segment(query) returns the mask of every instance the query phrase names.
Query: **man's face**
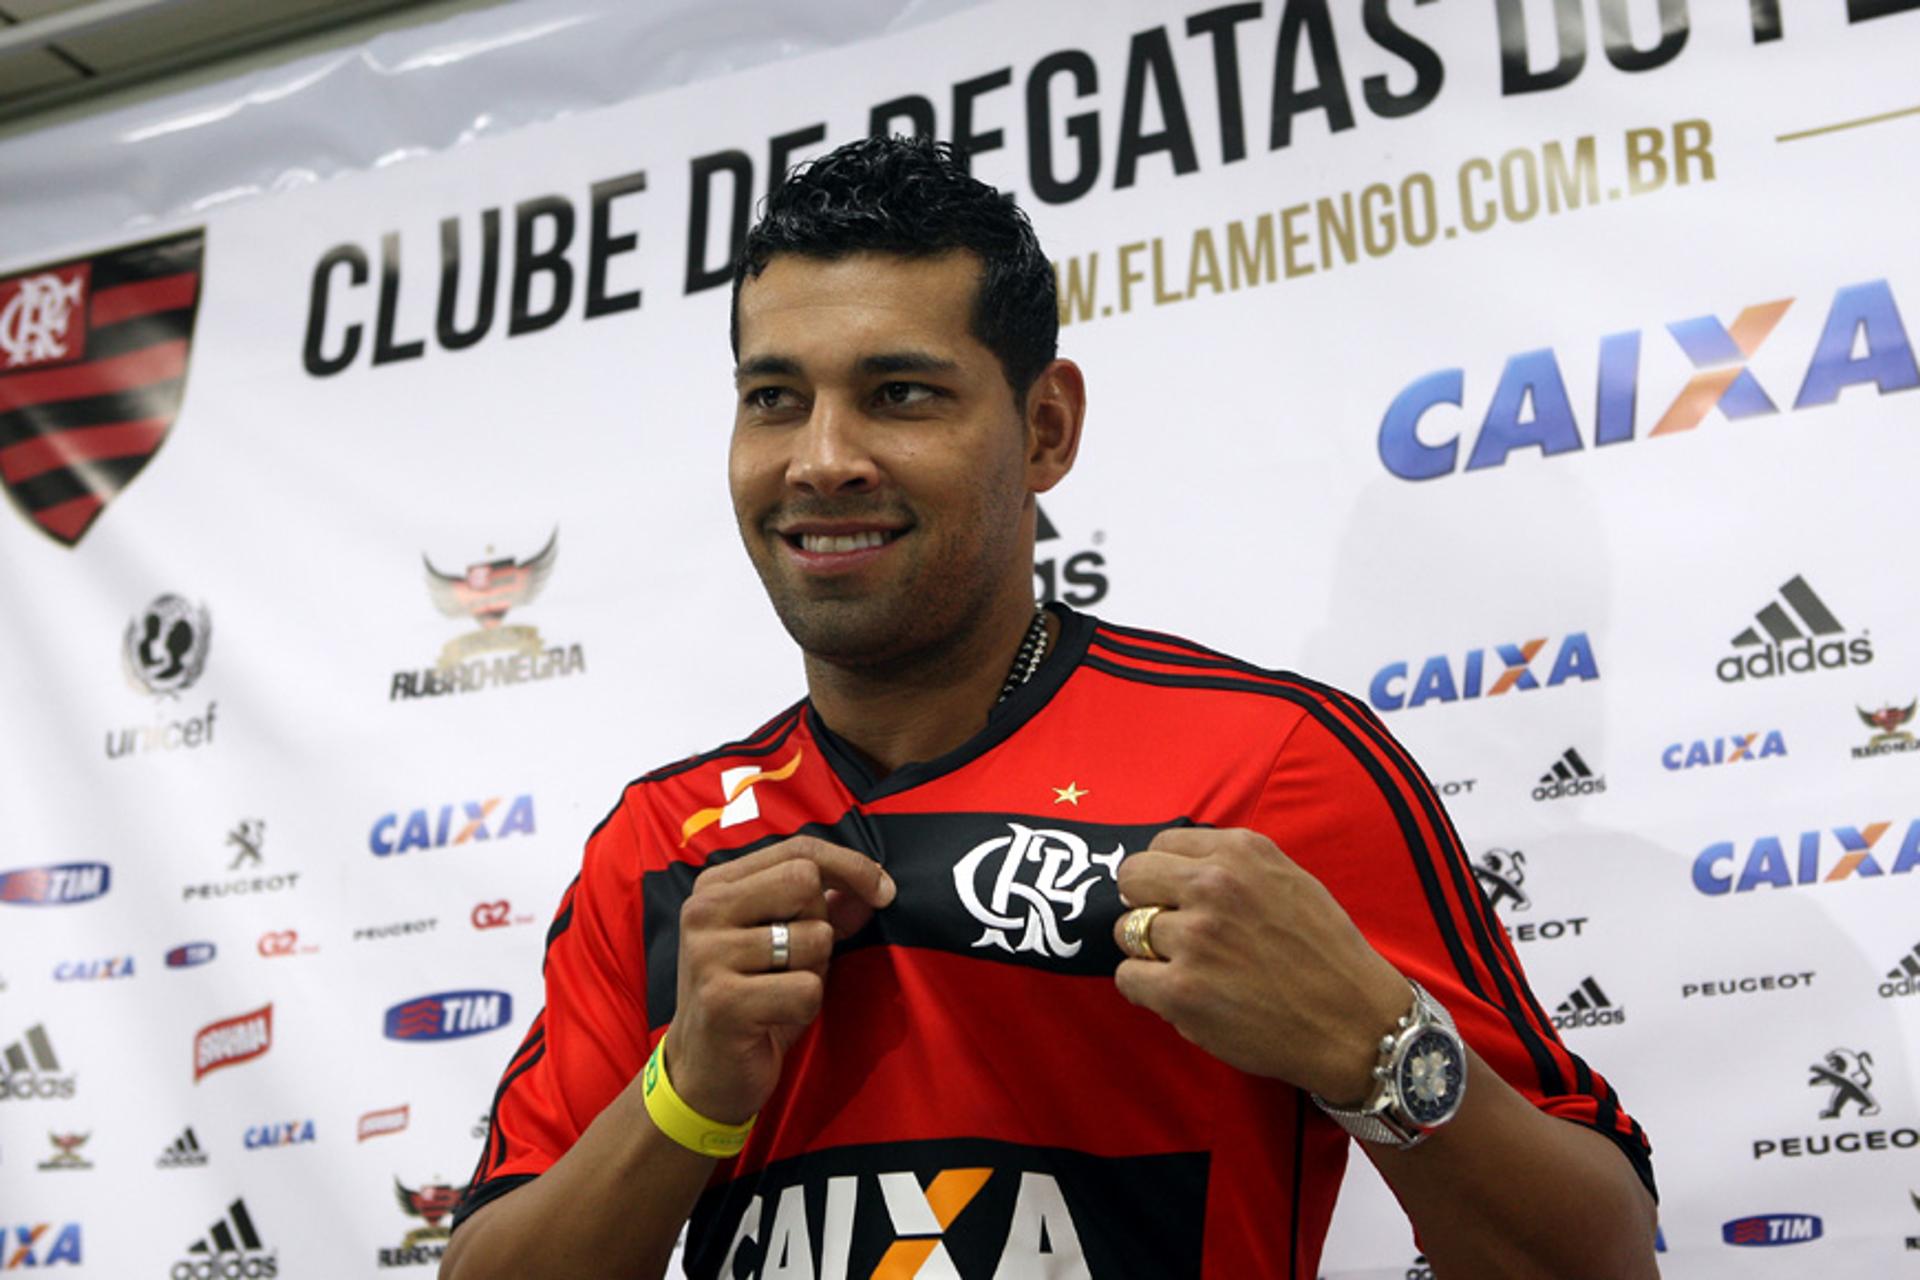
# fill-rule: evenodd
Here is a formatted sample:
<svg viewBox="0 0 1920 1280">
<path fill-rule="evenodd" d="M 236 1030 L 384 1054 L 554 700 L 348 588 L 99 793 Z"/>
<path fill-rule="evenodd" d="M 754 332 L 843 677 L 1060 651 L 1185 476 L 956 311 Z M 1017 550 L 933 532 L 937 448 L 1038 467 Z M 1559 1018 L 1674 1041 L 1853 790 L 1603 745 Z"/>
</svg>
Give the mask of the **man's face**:
<svg viewBox="0 0 1920 1280">
<path fill-rule="evenodd" d="M 933 653 L 957 642 L 1010 590 L 1030 592 L 1031 555 L 1024 532 L 1026 431 L 997 358 L 968 331 L 981 266 L 974 254 L 959 251 L 928 259 L 869 253 L 827 261 L 782 254 L 740 290 L 738 391 L 729 465 L 732 498 L 743 541 L 784 625 L 806 654 L 844 665 L 879 667 Z"/>
</svg>

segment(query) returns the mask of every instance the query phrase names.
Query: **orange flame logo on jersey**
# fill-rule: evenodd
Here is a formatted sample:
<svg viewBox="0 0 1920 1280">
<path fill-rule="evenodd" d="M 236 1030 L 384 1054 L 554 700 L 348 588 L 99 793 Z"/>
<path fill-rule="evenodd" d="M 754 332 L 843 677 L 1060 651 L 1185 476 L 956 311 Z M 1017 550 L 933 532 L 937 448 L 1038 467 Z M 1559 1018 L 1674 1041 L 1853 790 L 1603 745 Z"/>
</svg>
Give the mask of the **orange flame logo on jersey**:
<svg viewBox="0 0 1920 1280">
<path fill-rule="evenodd" d="M 779 782 L 790 778 L 798 769 L 803 760 L 804 748 L 797 748 L 792 758 L 776 769 L 751 771 L 726 770 L 722 775 L 724 802 L 720 806 L 699 810 L 685 820 L 680 845 L 684 848 L 693 836 L 717 822 L 725 826 L 758 817 L 758 808 L 752 797 L 752 788 L 760 782 Z M 735 807 L 741 805 L 749 806 L 746 812 Z M 737 772 L 740 776 L 728 778 Z"/>
</svg>

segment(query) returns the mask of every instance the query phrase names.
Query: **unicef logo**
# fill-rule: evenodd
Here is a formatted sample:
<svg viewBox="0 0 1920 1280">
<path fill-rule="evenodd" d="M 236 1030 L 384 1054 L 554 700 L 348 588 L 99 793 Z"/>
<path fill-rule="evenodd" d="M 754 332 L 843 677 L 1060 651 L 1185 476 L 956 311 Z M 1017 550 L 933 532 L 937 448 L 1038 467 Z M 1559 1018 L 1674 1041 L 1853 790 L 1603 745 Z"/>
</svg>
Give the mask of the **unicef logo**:
<svg viewBox="0 0 1920 1280">
<path fill-rule="evenodd" d="M 1013 954 L 1029 952 L 1062 959 L 1078 955 L 1084 941 L 1068 937 L 1064 928 L 1083 915 L 1091 888 L 1103 879 L 1112 881 L 1126 852 L 1120 846 L 1105 854 L 1092 854 L 1085 840 L 1073 832 L 1055 829 L 1035 829 L 1010 821 L 1010 833 L 980 843 L 961 858 L 954 868 L 954 882 L 962 905 L 985 929 L 972 947 L 995 947 Z"/>
<path fill-rule="evenodd" d="M 123 638 L 123 656 L 129 678 L 136 686 L 154 694 L 172 696 L 192 686 L 201 676 L 207 658 L 211 631 L 210 618 L 204 606 L 194 606 L 180 596 L 163 593 L 129 623 Z"/>
</svg>

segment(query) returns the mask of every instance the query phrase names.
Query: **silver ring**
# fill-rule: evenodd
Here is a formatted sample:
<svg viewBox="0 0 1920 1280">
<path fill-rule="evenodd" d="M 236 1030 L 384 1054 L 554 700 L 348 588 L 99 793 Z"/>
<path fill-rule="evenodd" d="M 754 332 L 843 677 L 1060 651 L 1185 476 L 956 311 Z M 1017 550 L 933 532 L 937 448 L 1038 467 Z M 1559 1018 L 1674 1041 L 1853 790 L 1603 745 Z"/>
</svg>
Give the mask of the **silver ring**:
<svg viewBox="0 0 1920 1280">
<path fill-rule="evenodd" d="M 772 923 L 770 927 L 771 959 L 771 968 L 776 971 L 788 969 L 791 956 L 790 948 L 791 938 L 790 926 L 785 923 Z"/>
</svg>

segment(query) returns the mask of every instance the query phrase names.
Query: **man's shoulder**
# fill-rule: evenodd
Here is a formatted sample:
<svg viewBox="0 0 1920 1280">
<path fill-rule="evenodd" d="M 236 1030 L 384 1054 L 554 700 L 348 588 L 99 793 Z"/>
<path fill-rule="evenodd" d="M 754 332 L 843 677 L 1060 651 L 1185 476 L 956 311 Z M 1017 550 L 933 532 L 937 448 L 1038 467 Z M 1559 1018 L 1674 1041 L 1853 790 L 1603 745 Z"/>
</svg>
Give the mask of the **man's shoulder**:
<svg viewBox="0 0 1920 1280">
<path fill-rule="evenodd" d="M 1089 617 L 1090 628 L 1084 666 L 1133 686 L 1137 692 L 1158 690 L 1176 698 L 1182 693 L 1244 695 L 1226 699 L 1195 697 L 1191 705 L 1233 707 L 1243 714 L 1269 713 L 1289 722 L 1303 714 L 1318 717 L 1332 710 L 1348 716 L 1369 715 L 1351 695 L 1336 687 L 1294 670 L 1261 665 L 1174 633 L 1129 626 Z"/>
</svg>

